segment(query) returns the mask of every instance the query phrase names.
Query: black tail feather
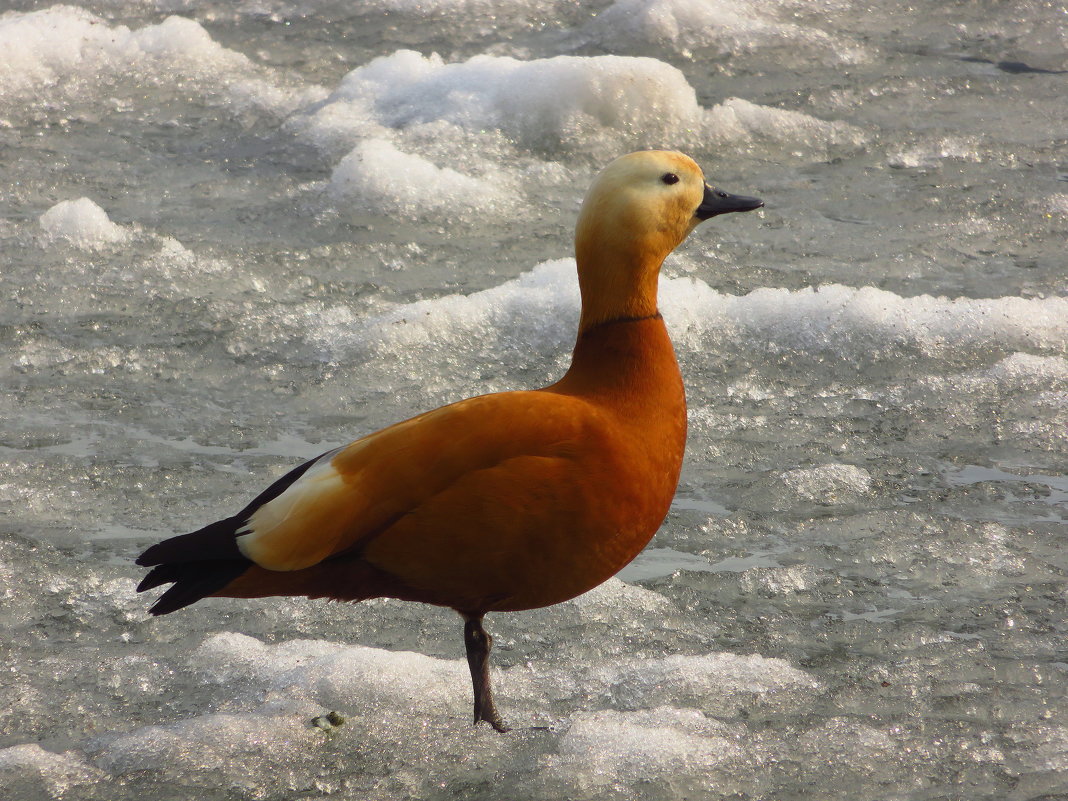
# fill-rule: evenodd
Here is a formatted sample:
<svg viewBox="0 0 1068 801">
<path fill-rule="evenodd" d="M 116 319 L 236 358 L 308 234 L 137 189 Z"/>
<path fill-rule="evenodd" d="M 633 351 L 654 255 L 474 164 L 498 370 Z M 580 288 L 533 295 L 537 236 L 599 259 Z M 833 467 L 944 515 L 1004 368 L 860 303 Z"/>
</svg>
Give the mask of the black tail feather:
<svg viewBox="0 0 1068 801">
<path fill-rule="evenodd" d="M 146 549 L 136 560 L 136 564 L 143 566 L 162 565 L 168 563 L 201 561 L 207 559 L 244 559 L 237 546 L 236 533 L 243 523 L 242 519 L 235 516 L 211 524 L 194 532 L 169 538 Z"/>
<path fill-rule="evenodd" d="M 331 456 L 334 450 L 298 466 L 274 482 L 238 514 L 210 524 L 196 531 L 167 539 L 148 548 L 135 560 L 138 565 L 153 568 L 138 585 L 137 591 L 141 592 L 169 583 L 174 584 L 163 593 L 149 611 L 154 615 L 166 614 L 189 605 L 222 589 L 252 566 L 253 562 L 243 555 L 237 545 L 238 530 L 245 525 L 256 509 L 280 495 L 320 459 Z"/>
<path fill-rule="evenodd" d="M 175 582 L 155 603 L 149 610 L 151 614 L 158 616 L 178 610 L 214 593 L 224 587 L 247 570 L 253 564 L 248 560 L 227 560 L 223 559 L 162 565 L 154 569 L 138 587 L 138 591 L 169 582 Z"/>
<path fill-rule="evenodd" d="M 189 605 L 220 590 L 247 570 L 253 563 L 241 554 L 237 546 L 236 531 L 243 523 L 239 517 L 232 517 L 211 524 L 195 532 L 170 538 L 150 547 L 137 558 L 136 564 L 153 568 L 140 582 L 136 591 L 141 592 L 170 583 L 174 584 L 162 594 L 149 611 L 154 615 L 166 614 Z"/>
<path fill-rule="evenodd" d="M 141 581 L 135 590 L 139 593 L 168 583 L 172 583 L 178 580 L 182 572 L 188 565 L 188 563 L 177 563 L 173 564 L 156 565 Z"/>
<path fill-rule="evenodd" d="M 169 538 L 148 548 L 135 560 L 137 565 L 146 566 L 160 565 L 172 562 L 190 562 L 211 559 L 244 559 L 237 545 L 237 532 L 259 507 L 277 497 L 296 481 L 313 465 L 325 456 L 331 455 L 336 451 L 331 451 L 316 458 L 301 464 L 277 480 L 261 493 L 238 514 L 210 524 L 194 532 Z"/>
</svg>

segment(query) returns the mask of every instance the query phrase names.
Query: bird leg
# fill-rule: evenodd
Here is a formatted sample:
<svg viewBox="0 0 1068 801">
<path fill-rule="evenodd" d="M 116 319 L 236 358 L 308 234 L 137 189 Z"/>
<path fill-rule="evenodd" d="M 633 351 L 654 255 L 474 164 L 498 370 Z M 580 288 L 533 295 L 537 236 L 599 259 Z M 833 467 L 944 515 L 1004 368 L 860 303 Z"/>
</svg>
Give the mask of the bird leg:
<svg viewBox="0 0 1068 801">
<path fill-rule="evenodd" d="M 482 615 L 474 616 L 465 615 L 464 637 L 467 659 L 472 677 L 474 698 L 474 721 L 476 725 L 481 721 L 487 722 L 497 731 L 503 733 L 509 731 L 508 727 L 504 724 L 494 704 L 489 671 L 489 656 L 492 645 L 492 637 L 482 628 Z"/>
</svg>

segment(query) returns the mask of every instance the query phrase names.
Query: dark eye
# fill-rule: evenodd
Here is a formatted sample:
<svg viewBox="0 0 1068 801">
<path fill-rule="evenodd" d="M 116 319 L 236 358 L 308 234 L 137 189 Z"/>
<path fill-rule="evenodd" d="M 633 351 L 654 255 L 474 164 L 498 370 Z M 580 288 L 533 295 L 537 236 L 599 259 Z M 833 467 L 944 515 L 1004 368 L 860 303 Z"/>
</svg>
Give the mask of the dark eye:
<svg viewBox="0 0 1068 801">
<path fill-rule="evenodd" d="M 679 176 L 673 173 L 666 173 L 661 176 L 661 181 L 667 185 L 671 185 L 675 184 L 679 182 Z"/>
</svg>

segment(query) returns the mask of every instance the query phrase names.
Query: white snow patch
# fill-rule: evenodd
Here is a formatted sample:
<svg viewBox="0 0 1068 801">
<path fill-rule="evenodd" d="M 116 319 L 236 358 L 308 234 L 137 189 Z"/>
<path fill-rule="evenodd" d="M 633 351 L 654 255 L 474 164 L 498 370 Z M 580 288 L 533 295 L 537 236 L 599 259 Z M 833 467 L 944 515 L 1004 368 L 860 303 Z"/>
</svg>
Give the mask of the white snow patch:
<svg viewBox="0 0 1068 801">
<path fill-rule="evenodd" d="M 867 141 L 867 136 L 860 128 L 841 121 L 823 121 L 799 111 L 762 106 L 733 96 L 708 111 L 705 126 L 711 138 L 721 143 L 745 143 L 750 146 L 754 143 L 793 143 L 810 148 L 824 148 L 845 146 L 856 147 Z"/>
<path fill-rule="evenodd" d="M 402 719 L 418 729 L 427 718 L 439 717 L 451 721 L 469 712 L 470 680 L 466 661 L 436 659 L 419 654 L 353 646 L 328 641 L 296 640 L 270 645 L 247 635 L 225 632 L 210 637 L 190 656 L 190 665 L 207 683 L 223 686 L 242 699 L 265 699 L 251 712 L 206 714 L 165 725 L 149 726 L 102 741 L 94 753 L 97 765 L 113 773 L 153 770 L 182 774 L 192 771 L 212 773 L 239 787 L 280 766 L 296 773 L 315 767 L 319 733 L 309 731 L 309 720 L 323 710 L 335 709 L 354 719 L 372 735 L 375 729 Z M 699 712 L 675 710 L 665 714 L 655 708 L 673 702 L 726 712 L 741 705 L 795 703 L 820 689 L 817 680 L 780 659 L 715 653 L 650 659 L 636 658 L 550 667 L 521 665 L 495 674 L 495 689 L 506 705 L 531 703 L 544 706 L 546 699 L 563 699 L 574 705 L 607 702 L 616 709 L 650 711 L 633 714 L 597 713 L 592 719 L 650 728 L 656 723 L 703 737 L 717 735 Z M 588 751 L 594 731 L 580 727 L 561 753 L 577 755 Z M 707 745 L 720 754 L 726 744 L 715 738 Z"/>
<path fill-rule="evenodd" d="M 65 85 L 82 97 L 87 84 L 104 84 L 120 76 L 135 75 L 147 83 L 180 85 L 187 80 L 207 80 L 229 92 L 237 107 L 255 105 L 282 114 L 321 99 L 325 93 L 320 87 L 297 86 L 289 89 L 271 82 L 275 71 L 255 65 L 245 55 L 219 45 L 197 21 L 177 16 L 168 17 L 160 23 L 133 30 L 123 25 L 113 25 L 85 10 L 62 4 L 36 12 L 9 12 L 0 18 L 0 96 L 20 96 L 49 87 Z"/>
<path fill-rule="evenodd" d="M 739 706 L 756 706 L 782 708 L 806 702 L 821 687 L 815 678 L 780 659 L 751 655 L 745 656 L 726 653 L 712 653 L 699 655 L 675 655 L 659 658 L 619 658 L 596 663 L 575 664 L 559 667 L 538 662 L 506 671 L 498 684 L 503 693 L 521 699 L 520 705 L 535 706 L 547 698 L 560 700 L 572 707 L 605 706 L 622 710 L 648 709 L 667 704 L 691 706 L 713 714 L 734 714 Z"/>
<path fill-rule="evenodd" d="M 26 13 L 11 13 L 0 18 L 0 47 L 6 56 L 0 62 L 0 92 L 23 91 L 73 78 L 85 80 L 110 71 L 117 72 L 137 66 L 166 65 L 167 69 L 202 74 L 245 68 L 251 63 L 241 54 L 227 49 L 215 42 L 201 25 L 193 20 L 172 16 L 157 24 L 133 31 L 122 25 L 112 26 L 87 11 L 67 6 L 55 6 L 41 11 Z"/>
<path fill-rule="evenodd" d="M 616 148 L 625 141 L 634 146 L 676 140 L 680 134 L 693 140 L 702 119 L 695 92 L 678 69 L 656 59 L 609 56 L 586 57 L 564 56 L 527 61 L 481 54 L 463 62 L 446 63 L 436 53 L 426 57 L 406 49 L 377 59 L 348 73 L 328 100 L 303 123 L 307 134 L 320 145 L 330 147 L 368 132 L 368 118 L 385 127 L 397 129 L 443 120 L 468 130 L 495 129 L 530 149 L 608 145 Z"/>
<path fill-rule="evenodd" d="M 680 278 L 661 282 L 661 305 L 677 344 L 696 349 L 717 342 L 761 342 L 780 352 L 814 352 L 837 351 L 855 358 L 885 358 L 915 350 L 930 358 L 943 358 L 957 352 L 993 348 L 1012 350 L 1038 349 L 1064 353 L 1068 339 L 1068 298 L 1033 298 L 1009 297 L 983 299 L 934 297 L 927 295 L 905 297 L 874 287 L 854 288 L 836 284 L 800 290 L 761 288 L 739 297 L 720 293 L 695 278 Z"/>
<path fill-rule="evenodd" d="M 469 295 L 457 294 L 395 306 L 368 320 L 359 320 L 348 307 L 305 308 L 306 336 L 319 347 L 329 351 L 369 348 L 384 354 L 402 352 L 413 348 L 439 346 L 443 341 L 464 343 L 491 334 L 505 342 L 512 341 L 523 342 L 527 348 L 555 349 L 573 338 L 578 316 L 578 290 L 573 258 L 540 263 L 531 271 L 501 285 Z"/>
<path fill-rule="evenodd" d="M 104 774 L 70 753 L 59 754 L 45 750 L 35 743 L 27 743 L 0 749 L 0 784 L 11 799 L 47 797 L 54 798 L 61 797 L 73 787 L 90 783 L 102 778 Z"/>
<path fill-rule="evenodd" d="M 741 296 L 722 293 L 693 277 L 660 279 L 660 306 L 679 351 L 727 347 L 789 353 L 836 353 L 855 361 L 911 357 L 944 358 L 956 354 L 993 349 L 1007 351 L 1049 351 L 1034 357 L 1062 355 L 1068 348 L 1068 298 L 950 298 L 921 295 L 907 298 L 879 288 L 831 285 L 799 290 L 761 288 Z M 348 307 L 306 308 L 306 336 L 328 352 L 370 348 L 384 354 L 402 353 L 418 347 L 439 347 L 445 342 L 462 344 L 492 336 L 499 343 L 543 351 L 559 350 L 572 342 L 580 308 L 574 259 L 562 259 L 539 263 L 532 270 L 498 286 L 468 295 L 456 294 L 394 307 L 361 323 Z"/>
<path fill-rule="evenodd" d="M 547 758 L 548 778 L 560 783 L 578 793 L 601 791 L 648 782 L 660 784 L 681 775 L 705 775 L 725 762 L 742 758 L 746 753 L 727 725 L 706 717 L 696 710 L 661 707 L 653 710 L 634 712 L 606 711 L 576 714 L 567 732 L 560 740 L 558 754 Z"/>
<path fill-rule="evenodd" d="M 505 212 L 514 206 L 514 184 L 501 175 L 494 182 L 468 176 L 446 167 L 439 167 L 419 156 L 402 152 L 386 140 L 370 139 L 359 144 L 335 167 L 330 180 L 331 189 L 335 194 L 376 211 L 396 215 L 462 216 L 477 213 L 481 215 Z"/>
<path fill-rule="evenodd" d="M 161 726 L 148 726 L 114 738 L 102 746 L 94 758 L 98 765 L 113 774 L 119 775 L 143 771 L 156 771 L 175 780 L 195 775 L 200 782 L 208 781 L 252 794 L 264 785 L 279 786 L 292 790 L 301 789 L 308 779 L 302 777 L 319 741 L 316 732 L 307 726 L 307 718 L 318 710 L 314 707 L 287 710 L 284 714 L 271 714 L 264 711 L 242 714 L 208 714 Z"/>
<path fill-rule="evenodd" d="M 621 150 L 652 146 L 685 147 L 692 144 L 742 142 L 757 136 L 763 141 L 784 141 L 802 148 L 862 143 L 865 134 L 846 123 L 821 121 L 800 112 L 766 108 L 734 97 L 711 109 L 702 108 L 681 70 L 654 58 L 615 56 L 561 56 L 527 61 L 481 54 L 463 62 L 446 63 L 439 55 L 424 56 L 411 50 L 400 50 L 352 70 L 327 99 L 291 123 L 317 146 L 328 149 L 349 148 L 363 137 L 383 137 L 387 130 L 410 131 L 427 124 L 444 122 L 461 130 L 485 135 L 495 132 L 523 147 L 536 150 L 565 148 L 615 154 Z"/>
<path fill-rule="evenodd" d="M 812 676 L 791 666 L 785 660 L 754 655 L 739 655 L 727 653 L 713 653 L 702 655 L 674 655 L 658 659 L 632 659 L 593 667 L 589 678 L 604 684 L 616 706 L 624 708 L 642 708 L 653 698 L 672 699 L 676 702 L 692 701 L 704 706 L 742 695 L 765 695 L 794 691 L 813 691 L 820 685 Z"/>
<path fill-rule="evenodd" d="M 957 160 L 973 162 L 979 162 L 981 149 L 978 141 L 956 137 L 942 137 L 937 139 L 918 142 L 887 154 L 887 164 L 892 167 L 902 169 L 915 169 L 919 168 L 930 169 L 939 167 L 942 160 Z"/>
<path fill-rule="evenodd" d="M 864 58 L 864 52 L 856 43 L 839 41 L 820 30 L 777 19 L 775 5 L 766 3 L 758 5 L 737 0 L 617 0 L 612 5 L 597 15 L 588 27 L 591 34 L 614 49 L 648 46 L 666 47 L 677 53 L 687 54 L 691 51 L 710 49 L 718 54 L 733 55 L 775 45 L 796 48 L 819 47 L 833 58 L 831 63 L 856 63 Z"/>
<path fill-rule="evenodd" d="M 814 568 L 808 565 L 797 565 L 789 567 L 755 567 L 742 571 L 739 581 L 740 588 L 747 593 L 761 593 L 767 596 L 787 595 L 810 591 L 822 582 L 821 574 Z"/>
<path fill-rule="evenodd" d="M 61 201 L 40 216 L 39 221 L 46 237 L 51 240 L 65 240 L 77 247 L 90 250 L 127 241 L 131 235 L 123 226 L 113 223 L 104 210 L 90 199 L 84 197 L 76 200 Z"/>
<path fill-rule="evenodd" d="M 303 698 L 330 709 L 349 709 L 354 704 L 410 709 L 415 714 L 436 712 L 446 714 L 458 710 L 469 678 L 460 662 L 441 660 L 410 652 L 399 652 L 319 641 L 295 640 L 269 646 L 249 636 L 233 633 L 222 633 L 207 639 L 194 655 L 194 662 L 217 681 L 226 682 L 238 678 L 252 679 L 271 690 L 282 691 L 289 698 Z"/>
<path fill-rule="evenodd" d="M 985 375 L 1003 384 L 1024 384 L 1033 387 L 1040 385 L 1051 385 L 1055 382 L 1068 381 L 1068 359 L 1054 356 L 1041 356 L 1025 353 L 1013 353 L 984 371 Z M 1068 404 L 1068 398 L 1064 399 Z"/>
<path fill-rule="evenodd" d="M 222 633 L 208 639 L 193 655 L 192 662 L 210 681 L 237 687 L 244 682 L 276 696 L 348 712 L 357 707 L 364 716 L 377 709 L 403 712 L 412 716 L 455 715 L 465 708 L 470 680 L 463 660 L 441 660 L 418 654 L 319 641 L 298 640 L 268 645 L 244 634 Z M 684 703 L 717 708 L 779 696 L 808 695 L 820 686 L 813 677 L 780 659 L 715 653 L 704 655 L 680 655 L 651 659 L 630 658 L 608 663 L 528 668 L 524 665 L 504 671 L 494 682 L 503 697 L 518 697 L 532 701 L 545 697 L 610 699 L 613 708 L 639 709 L 662 703 Z M 663 613 L 671 607 L 665 599 L 644 597 L 655 594 L 640 590 L 643 612 Z"/>
<path fill-rule="evenodd" d="M 651 614 L 661 615 L 675 611 L 674 605 L 663 595 L 654 591 L 628 583 L 614 577 L 595 588 L 573 599 L 567 606 L 574 606 L 585 619 L 632 619 Z"/>
</svg>

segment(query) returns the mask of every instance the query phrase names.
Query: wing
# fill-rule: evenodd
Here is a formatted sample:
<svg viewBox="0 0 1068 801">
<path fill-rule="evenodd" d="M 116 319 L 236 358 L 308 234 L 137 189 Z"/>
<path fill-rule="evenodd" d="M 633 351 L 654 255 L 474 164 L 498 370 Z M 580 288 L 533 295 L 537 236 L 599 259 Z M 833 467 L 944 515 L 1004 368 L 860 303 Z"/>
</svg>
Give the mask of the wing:
<svg viewBox="0 0 1068 801">
<path fill-rule="evenodd" d="M 512 487 L 520 486 L 525 478 L 543 485 L 590 450 L 589 441 L 605 428 L 601 410 L 580 399 L 542 392 L 509 392 L 473 398 L 435 410 L 383 430 L 316 459 L 293 481 L 253 511 L 238 533 L 237 545 L 244 557 L 269 570 L 290 571 L 310 567 L 332 556 L 362 550 L 401 521 L 409 518 L 423 520 L 422 526 L 444 523 L 446 516 L 474 514 L 472 507 L 499 492 L 500 475 Z"/>
<path fill-rule="evenodd" d="M 602 452 L 561 456 L 514 456 L 487 468 L 470 471 L 402 517 L 363 547 L 360 560 L 399 580 L 415 599 L 472 612 L 540 607 L 572 598 L 607 579 L 633 558 L 662 520 L 665 508 L 650 526 L 633 494 L 622 485 L 624 476 Z"/>
</svg>

